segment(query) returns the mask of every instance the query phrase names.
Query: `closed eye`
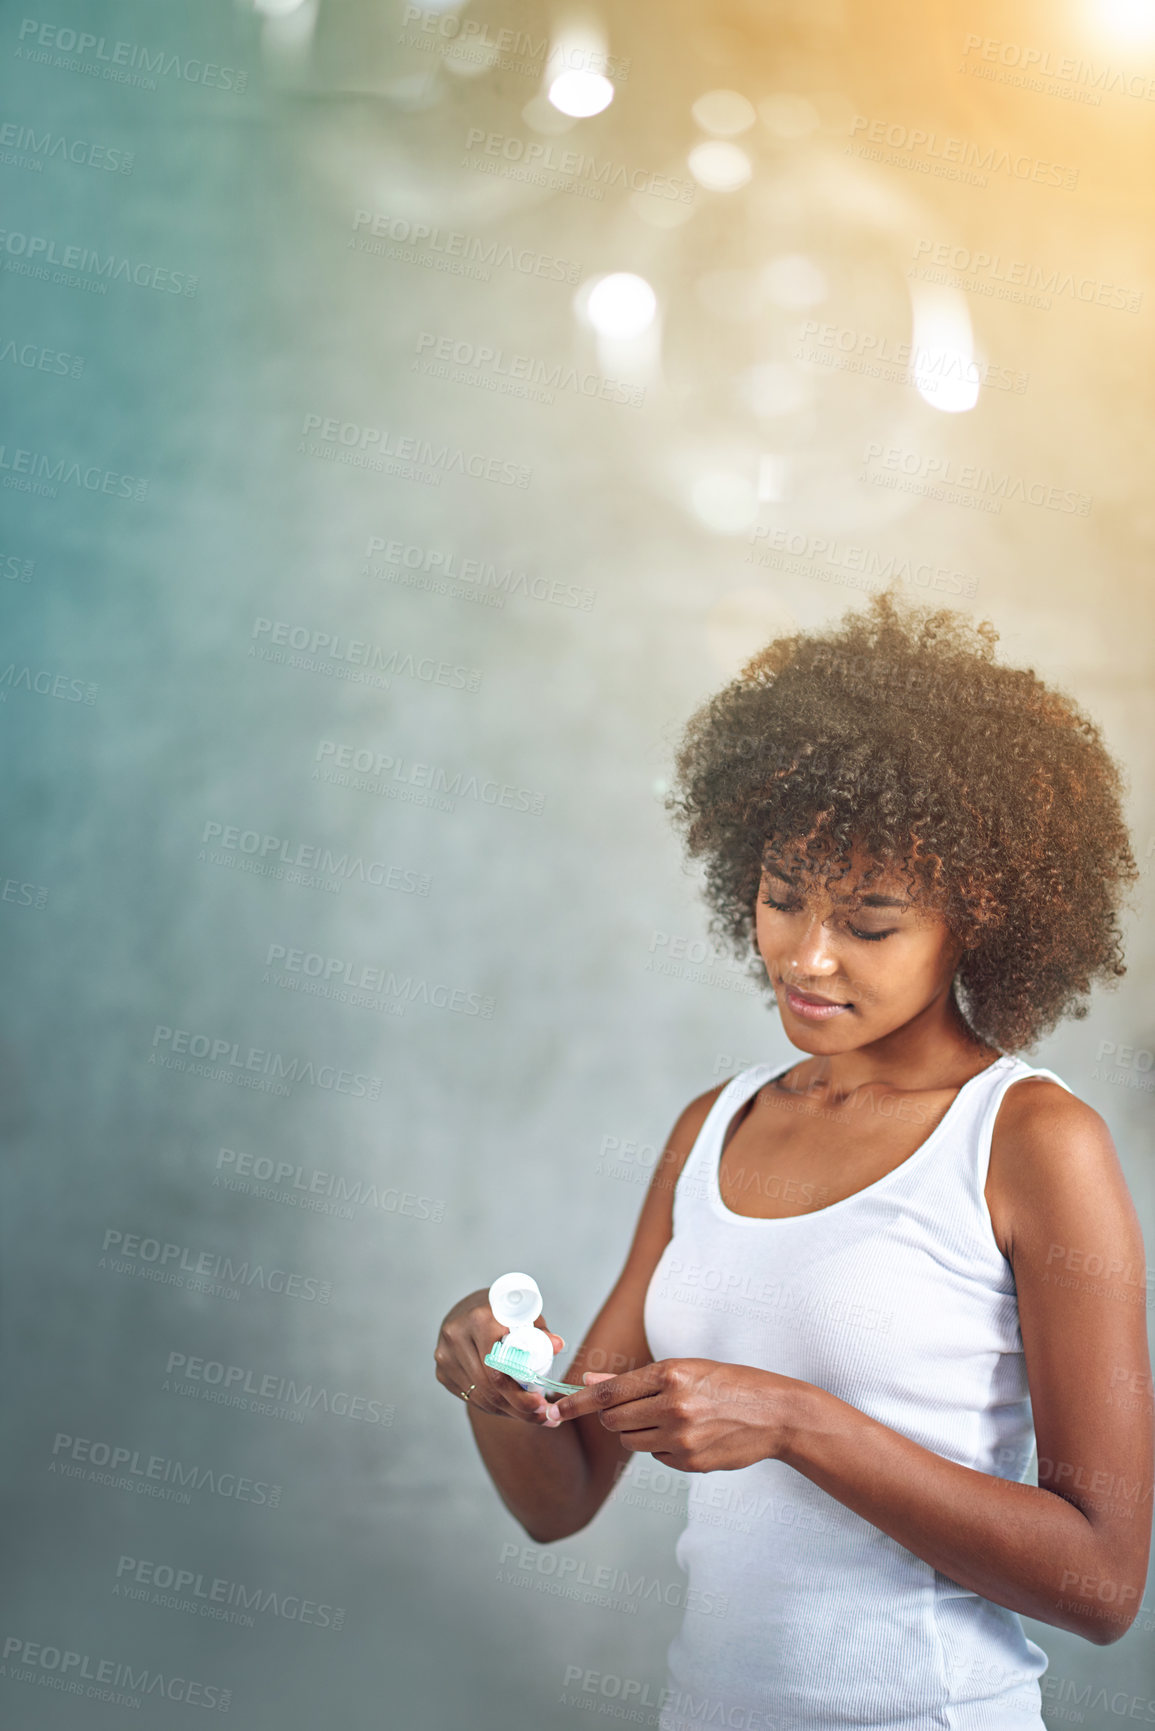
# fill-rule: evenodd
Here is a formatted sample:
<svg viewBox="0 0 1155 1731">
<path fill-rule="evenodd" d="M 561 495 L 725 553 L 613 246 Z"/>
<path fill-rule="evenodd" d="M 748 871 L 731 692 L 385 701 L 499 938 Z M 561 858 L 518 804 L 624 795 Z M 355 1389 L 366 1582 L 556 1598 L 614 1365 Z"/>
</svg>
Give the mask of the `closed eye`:
<svg viewBox="0 0 1155 1731">
<path fill-rule="evenodd" d="M 848 924 L 847 929 L 853 937 L 862 941 L 874 942 L 881 941 L 894 933 L 897 928 L 892 928 L 879 932 L 863 932 Z M 763 904 L 783 913 L 793 913 L 801 911 L 798 904 L 782 903 L 775 901 L 767 891 L 760 898 Z"/>
</svg>

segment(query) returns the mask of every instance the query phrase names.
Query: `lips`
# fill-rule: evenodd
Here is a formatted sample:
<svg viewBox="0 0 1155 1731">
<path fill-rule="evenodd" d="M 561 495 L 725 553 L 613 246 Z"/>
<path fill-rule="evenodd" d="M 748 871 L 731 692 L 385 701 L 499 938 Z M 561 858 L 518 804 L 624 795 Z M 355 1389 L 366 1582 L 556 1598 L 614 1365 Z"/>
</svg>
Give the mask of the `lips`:
<svg viewBox="0 0 1155 1731">
<path fill-rule="evenodd" d="M 804 993 L 784 983 L 784 990 L 787 1007 L 796 1015 L 801 1018 L 814 1021 L 828 1019 L 849 1011 L 851 1006 L 847 1004 L 821 998 L 811 994 Z"/>
<path fill-rule="evenodd" d="M 786 989 L 795 997 L 810 1005 L 833 1007 L 847 1007 L 838 1001 L 825 998 L 803 991 L 788 984 Z"/>
</svg>

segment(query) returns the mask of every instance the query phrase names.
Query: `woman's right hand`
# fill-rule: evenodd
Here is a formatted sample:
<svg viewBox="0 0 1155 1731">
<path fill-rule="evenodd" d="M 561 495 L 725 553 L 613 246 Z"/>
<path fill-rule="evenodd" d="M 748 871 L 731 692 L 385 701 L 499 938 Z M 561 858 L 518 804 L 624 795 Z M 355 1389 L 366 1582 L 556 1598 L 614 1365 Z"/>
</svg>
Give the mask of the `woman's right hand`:
<svg viewBox="0 0 1155 1731">
<path fill-rule="evenodd" d="M 457 1398 L 473 1386 L 467 1403 L 472 1410 L 555 1428 L 560 1422 L 541 1390 L 523 1389 L 514 1379 L 482 1362 L 496 1341 L 508 1332 L 494 1317 L 488 1303 L 488 1288 L 479 1289 L 461 1300 L 445 1315 L 434 1353 L 437 1381 Z M 541 1316 L 536 1321 L 548 1336 L 556 1353 L 564 1349 L 564 1339 L 546 1328 Z"/>
</svg>

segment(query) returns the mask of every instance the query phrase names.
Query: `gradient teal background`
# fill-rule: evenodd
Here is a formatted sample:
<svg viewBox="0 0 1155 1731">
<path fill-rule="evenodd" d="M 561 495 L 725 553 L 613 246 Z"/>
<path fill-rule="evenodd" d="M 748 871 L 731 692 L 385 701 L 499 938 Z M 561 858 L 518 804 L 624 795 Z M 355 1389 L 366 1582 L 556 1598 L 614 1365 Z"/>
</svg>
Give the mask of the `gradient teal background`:
<svg viewBox="0 0 1155 1731">
<path fill-rule="evenodd" d="M 1125 765 L 1141 881 L 1128 922 L 1128 977 L 1035 1052 L 1110 1123 L 1146 1227 L 1152 1220 L 1151 640 L 1152 102 L 1107 92 L 1094 104 L 978 78 L 962 49 L 968 32 L 1087 55 L 1155 77 L 1153 49 L 1112 35 L 1093 4 L 900 8 L 808 0 L 617 6 L 603 15 L 611 53 L 630 64 L 608 111 L 557 135 L 558 146 L 688 181 L 697 96 L 730 87 L 761 105 L 747 189 L 696 193 L 683 223 L 620 187 L 586 198 L 468 167 L 469 129 L 539 138 L 523 114 L 540 81 L 509 65 L 458 67 L 405 35 L 404 7 L 320 0 L 277 19 L 240 4 L 46 4 L 0 12 L 4 121 L 133 155 L 130 173 L 4 150 L 2 620 L 4 1038 L 5 1635 L 231 1691 L 230 1720 L 252 1731 L 564 1727 L 615 1699 L 572 1671 L 636 1680 L 657 1699 L 683 1582 L 673 1557 L 685 1487 L 664 1492 L 645 1456 L 592 1526 L 557 1552 L 647 1583 L 630 1615 L 535 1590 L 549 1576 L 514 1559 L 527 1590 L 497 1580 L 505 1545 L 526 1543 L 476 1459 L 465 1416 L 432 1377 L 437 1324 L 452 1302 L 509 1267 L 537 1275 L 551 1325 L 576 1346 L 621 1266 L 654 1154 L 686 1100 L 748 1063 L 786 1055 L 783 1032 L 736 964 L 709 954 L 704 913 L 660 806 L 673 744 L 690 710 L 770 634 L 835 618 L 875 586 L 836 562 L 752 564 L 757 526 L 965 576 L 970 594 L 941 596 L 995 622 L 1005 654 L 1079 695 Z M 909 269 L 920 238 L 999 253 L 1141 293 L 1137 313 L 1057 295 L 1049 310 L 967 294 L 982 352 L 1029 383 L 943 415 L 906 384 L 795 359 L 804 320 L 909 341 Z M 546 403 L 415 371 L 422 333 L 608 373 L 573 298 L 593 277 L 625 269 L 654 284 L 662 321 L 640 408 L 561 389 Z M 846 154 L 856 116 L 918 126 L 1079 168 L 1073 191 L 997 173 L 983 187 Z M 996 515 L 860 482 L 870 441 L 1075 490 L 1094 500 L 1085 518 L 1007 500 Z M 420 438 L 531 472 L 525 488 L 446 471 L 437 486 L 313 457 L 300 449 L 309 416 Z M 1155 1693 L 1147 1602 L 1127 1640 L 1106 1650 L 1029 1622 L 1051 1659 L 1050 1722 L 1112 1725 L 1079 1692 Z M 485 280 L 359 250 L 358 209 L 565 261 L 572 282 L 495 263 Z M 267 1609 L 240 1625 L 123 1594 L 125 1556 L 331 1607 L 327 1628 Z M 64 1436 L 152 1457 L 281 1489 L 276 1505 L 203 1487 L 182 1504 L 52 1469 L 73 1458 Z M 0 1681 L 12 1730 L 196 1725 L 205 1709 L 149 1695 L 140 1711 L 19 1679 L 10 1662 Z M 115 1269 L 108 1234 L 301 1276 L 301 1297 L 249 1285 L 230 1297 Z M 346 873 L 336 891 L 238 869 L 246 854 L 205 843 L 212 824 L 393 869 L 394 889 Z M 29 57 L 28 19 L 179 58 L 152 88 Z M 222 1404 L 168 1367 L 191 1358 L 361 1402 L 357 1418 L 301 1404 L 285 1418 Z M 502 605 L 406 585 L 368 548 L 377 539 L 526 575 Z M 174 1043 L 161 1028 L 279 1056 L 305 1076 L 277 1095 L 158 1064 Z M 387 688 L 260 657 L 277 623 L 398 654 Z M 410 982 L 393 1013 L 305 993 L 268 960 L 277 947 Z M 30 237 L 167 272 L 179 291 L 112 278 L 105 294 L 21 273 Z M 132 480 L 139 499 L 61 481 L 55 495 L 18 490 L 19 451 Z M 388 793 L 318 779 L 326 742 L 389 757 Z M 702 478 L 717 472 L 762 495 L 729 529 L 702 519 Z M 806 258 L 826 288 L 820 302 L 786 305 L 763 273 L 780 258 Z M 565 13 L 496 4 L 461 16 L 545 38 Z M 223 1187 L 244 1156 L 293 1169 L 269 1195 Z M 435 774 L 463 788 L 450 810 L 401 796 Z M 470 670 L 459 684 L 409 675 L 405 658 Z M 347 1216 L 302 1207 L 342 1183 Z"/>
</svg>

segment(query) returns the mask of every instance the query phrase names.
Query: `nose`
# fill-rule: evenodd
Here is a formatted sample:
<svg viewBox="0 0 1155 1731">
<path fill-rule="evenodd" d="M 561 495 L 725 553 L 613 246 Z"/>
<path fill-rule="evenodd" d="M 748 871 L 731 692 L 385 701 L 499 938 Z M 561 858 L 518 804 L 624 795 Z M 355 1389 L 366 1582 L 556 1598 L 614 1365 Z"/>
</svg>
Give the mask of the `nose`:
<svg viewBox="0 0 1155 1731">
<path fill-rule="evenodd" d="M 806 979 L 826 978 L 838 971 L 838 963 L 833 951 L 831 934 L 817 909 L 800 916 L 798 931 L 794 933 L 787 958 L 790 970 L 799 985 Z"/>
</svg>

